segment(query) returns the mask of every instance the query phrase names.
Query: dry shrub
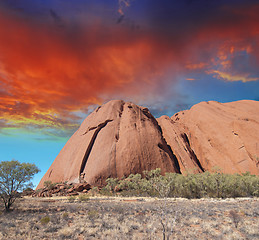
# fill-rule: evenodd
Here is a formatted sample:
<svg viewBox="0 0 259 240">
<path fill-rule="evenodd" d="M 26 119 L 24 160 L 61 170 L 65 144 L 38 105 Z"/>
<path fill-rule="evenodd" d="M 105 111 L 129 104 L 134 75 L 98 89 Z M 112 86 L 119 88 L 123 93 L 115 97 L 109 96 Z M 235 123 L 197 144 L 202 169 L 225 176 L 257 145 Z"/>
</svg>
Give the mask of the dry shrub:
<svg viewBox="0 0 259 240">
<path fill-rule="evenodd" d="M 229 215 L 232 220 L 234 224 L 235 228 L 237 228 L 240 221 L 241 221 L 241 217 L 240 216 L 236 211 L 232 210 L 229 212 Z"/>
</svg>

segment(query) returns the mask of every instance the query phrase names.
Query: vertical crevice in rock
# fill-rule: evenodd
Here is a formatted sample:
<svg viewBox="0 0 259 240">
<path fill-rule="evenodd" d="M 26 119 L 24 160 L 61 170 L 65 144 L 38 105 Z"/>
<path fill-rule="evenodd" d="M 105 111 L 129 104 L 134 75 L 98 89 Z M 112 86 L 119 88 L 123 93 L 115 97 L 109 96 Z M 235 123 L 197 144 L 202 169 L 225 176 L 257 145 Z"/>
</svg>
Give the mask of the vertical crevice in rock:
<svg viewBox="0 0 259 240">
<path fill-rule="evenodd" d="M 178 173 L 182 174 L 181 173 L 179 162 L 177 158 L 173 152 L 171 148 L 171 146 L 166 143 L 168 148 L 169 148 L 169 150 L 171 153 L 173 157 L 173 159 L 171 160 L 173 160 L 176 167 L 178 171 Z"/>
<path fill-rule="evenodd" d="M 124 109 L 125 102 L 123 102 L 120 107 L 119 117 L 121 117 Z"/>
<path fill-rule="evenodd" d="M 197 157 L 190 145 L 190 143 L 187 135 L 185 134 L 187 133 L 182 133 L 181 136 L 183 140 L 185 143 L 187 149 L 190 154 L 191 159 L 193 160 L 195 164 L 199 167 L 202 172 L 204 172 L 205 171 Z"/>
<path fill-rule="evenodd" d="M 124 107 L 125 103 L 123 102 L 120 108 L 119 117 L 118 129 L 116 134 L 115 135 L 116 141 L 118 141 L 120 136 L 120 131 L 121 117 L 124 110 Z"/>
<path fill-rule="evenodd" d="M 120 129 L 121 119 L 124 109 L 125 102 L 123 102 L 120 107 L 119 118 L 118 128 L 116 133 L 115 134 L 114 150 L 113 158 L 115 173 L 115 178 L 117 178 L 117 167 L 116 158 L 117 144 L 118 140 L 119 142 L 120 134 Z M 110 171 L 111 173 L 111 170 Z"/>
<path fill-rule="evenodd" d="M 108 124 L 106 123 L 110 122 L 114 120 L 106 120 L 106 121 L 100 124 L 95 128 L 96 127 L 90 128 L 92 129 L 96 129 L 91 139 L 86 151 L 83 159 L 81 165 L 79 175 L 79 178 L 82 172 L 83 172 L 88 159 L 94 144 L 98 134 L 102 128 L 103 128 Z"/>
<path fill-rule="evenodd" d="M 164 145 L 159 143 L 158 146 L 159 148 L 168 153 L 170 157 L 173 162 L 176 169 L 176 172 L 181 174 L 180 166 L 177 158 L 173 152 L 170 145 L 168 145 L 166 141 L 162 136 L 162 139 L 164 143 L 167 148 L 166 150 L 164 147 Z"/>
<path fill-rule="evenodd" d="M 168 153 L 175 167 L 176 171 L 176 172 L 181 174 L 181 171 L 179 162 L 177 158 L 173 152 L 170 145 L 168 145 L 166 139 L 164 137 L 163 132 L 161 127 L 158 123 L 156 119 L 152 116 L 153 118 L 153 120 L 152 120 L 155 125 L 160 133 L 161 133 L 161 136 L 163 144 L 160 144 L 159 142 L 158 146 L 159 148 Z M 166 145 L 166 150 L 165 148 Z"/>
</svg>

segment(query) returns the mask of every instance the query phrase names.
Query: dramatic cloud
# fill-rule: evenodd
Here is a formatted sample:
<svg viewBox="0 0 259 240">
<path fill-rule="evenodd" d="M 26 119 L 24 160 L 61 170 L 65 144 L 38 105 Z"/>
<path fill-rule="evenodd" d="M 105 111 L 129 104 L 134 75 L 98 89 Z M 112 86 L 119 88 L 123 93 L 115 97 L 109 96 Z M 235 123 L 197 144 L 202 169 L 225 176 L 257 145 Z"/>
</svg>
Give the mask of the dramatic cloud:
<svg viewBox="0 0 259 240">
<path fill-rule="evenodd" d="M 31 9 L 12 8 L 10 4 L 0 6 L 0 107 L 1 117 L 0 128 L 17 128 L 54 129 L 57 133 L 66 129 L 69 135 L 78 125 L 82 116 L 81 112 L 87 112 L 88 107 L 95 104 L 100 104 L 107 100 L 118 97 L 148 104 L 158 96 L 167 96 L 172 94 L 173 87 L 181 77 L 190 81 L 195 81 L 198 72 L 205 73 L 212 77 L 229 81 L 239 81 L 246 82 L 259 80 L 258 64 L 259 58 L 258 50 L 259 38 L 259 5 L 250 3 L 226 4 L 216 1 L 203 5 L 204 1 L 185 1 L 175 4 L 166 0 L 164 5 L 157 1 L 134 1 L 134 4 L 129 1 L 119 1 L 112 11 L 107 7 L 97 11 L 93 4 L 79 10 L 73 8 L 69 11 L 53 6 L 36 13 Z M 146 4 L 145 13 L 141 14 L 136 10 L 139 3 L 141 7 Z M 156 107 L 154 112 L 168 107 Z M 135 15 L 137 23 L 132 20 Z M 127 10 L 127 17 L 123 16 Z"/>
<path fill-rule="evenodd" d="M 119 7 L 118 12 L 119 13 L 122 15 L 124 15 L 124 9 L 130 7 L 131 0 L 118 0 Z"/>
<path fill-rule="evenodd" d="M 214 75 L 216 78 L 221 79 L 228 81 L 240 81 L 244 82 L 257 81 L 259 80 L 259 75 L 258 62 L 254 53 L 255 53 L 259 42 L 257 40 L 259 39 L 254 39 L 254 44 L 252 44 L 248 41 L 241 40 L 233 42 L 227 42 L 220 48 L 216 57 L 212 61 L 212 65 L 213 65 L 212 69 L 207 71 L 207 73 Z"/>
<path fill-rule="evenodd" d="M 241 81 L 245 83 L 246 82 L 254 81 L 258 81 L 259 79 L 259 78 L 257 78 L 249 77 L 249 74 L 235 75 L 234 75 L 230 73 L 217 71 L 218 70 L 213 70 L 208 72 L 208 73 L 213 74 L 214 74 L 215 77 L 221 79 L 228 81 Z"/>
</svg>

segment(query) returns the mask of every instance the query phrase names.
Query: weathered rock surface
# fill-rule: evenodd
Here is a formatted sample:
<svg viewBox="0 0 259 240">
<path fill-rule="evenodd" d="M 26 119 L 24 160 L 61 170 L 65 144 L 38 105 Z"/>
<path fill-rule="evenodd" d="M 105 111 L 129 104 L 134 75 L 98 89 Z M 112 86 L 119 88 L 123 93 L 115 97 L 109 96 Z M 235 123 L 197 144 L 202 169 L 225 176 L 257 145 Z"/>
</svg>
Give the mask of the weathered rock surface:
<svg viewBox="0 0 259 240">
<path fill-rule="evenodd" d="M 164 136 L 167 142 L 171 147 L 179 161 L 181 172 L 200 172 L 206 170 L 213 171 L 216 167 L 225 173 L 240 173 L 248 171 L 253 174 L 259 174 L 259 102 L 244 100 L 230 103 L 221 103 L 212 101 L 200 103 L 194 106 L 189 110 L 177 113 L 171 118 L 164 116 L 157 120 L 163 131 Z"/>
<path fill-rule="evenodd" d="M 141 173 L 145 170 L 149 170 L 160 167 L 163 173 L 168 171 L 173 172 L 179 172 L 179 167 L 178 162 L 171 149 L 164 140 L 161 129 L 156 120 L 151 114 L 147 108 L 140 107 L 132 103 L 128 103 L 118 100 L 114 100 L 98 108 L 86 118 L 80 127 L 70 139 L 64 147 L 40 182 L 37 188 L 41 188 L 45 181 L 60 182 L 68 181 L 73 182 L 85 181 L 93 185 L 102 185 L 108 177 L 116 177 L 120 178 L 128 175 L 132 173 Z"/>
<path fill-rule="evenodd" d="M 199 161 L 195 153 L 191 147 L 190 144 L 188 137 L 186 133 L 186 128 L 183 124 L 174 121 L 167 116 L 163 116 L 158 119 L 158 122 L 162 129 L 164 137 L 173 150 L 176 157 L 179 163 L 181 173 L 187 172 L 192 173 L 200 173 L 204 171 L 204 170 Z"/>
<path fill-rule="evenodd" d="M 23 192 L 22 195 L 24 196 L 43 197 L 62 196 L 72 196 L 79 195 L 79 193 L 84 193 L 88 192 L 91 188 L 90 184 L 86 183 L 80 183 L 70 184 L 63 183 L 59 184 L 54 184 L 50 186 L 46 186 L 36 191 L 33 190 L 29 192 Z"/>
<path fill-rule="evenodd" d="M 199 173 L 207 170 L 211 171 L 216 167 L 226 173 L 240 173 L 248 171 L 254 174 L 259 174 L 259 101 L 241 101 L 224 104 L 212 101 L 199 103 L 189 110 L 180 112 L 171 117 L 163 116 L 156 120 L 147 109 L 136 105 L 118 100 L 113 100 L 98 108 L 84 120 L 80 127 L 68 141 L 42 179 L 37 188 L 42 188 L 45 181 L 60 182 L 66 181 L 75 183 L 86 182 L 94 186 L 103 185 L 108 177 L 119 178 L 133 173 L 141 173 L 146 170 L 161 168 L 162 173 L 169 172 L 184 173 L 188 172 Z"/>
</svg>

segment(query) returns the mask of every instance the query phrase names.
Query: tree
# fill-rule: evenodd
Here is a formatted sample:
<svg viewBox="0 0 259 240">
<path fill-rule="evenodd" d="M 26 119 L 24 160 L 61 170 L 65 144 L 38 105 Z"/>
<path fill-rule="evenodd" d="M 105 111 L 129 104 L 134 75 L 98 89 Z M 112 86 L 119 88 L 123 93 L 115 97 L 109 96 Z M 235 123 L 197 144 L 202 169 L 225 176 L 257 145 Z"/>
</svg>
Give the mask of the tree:
<svg viewBox="0 0 259 240">
<path fill-rule="evenodd" d="M 40 170 L 36 166 L 35 164 L 27 163 L 21 163 L 15 160 L 11 160 L 13 161 L 2 161 L 0 164 L 0 197 L 3 201 L 5 206 L 5 210 L 8 211 L 15 200 L 18 196 L 19 191 L 22 191 L 27 188 L 32 186 L 32 183 L 30 181 L 36 173 L 37 174 Z"/>
</svg>

